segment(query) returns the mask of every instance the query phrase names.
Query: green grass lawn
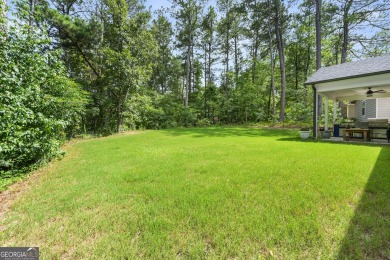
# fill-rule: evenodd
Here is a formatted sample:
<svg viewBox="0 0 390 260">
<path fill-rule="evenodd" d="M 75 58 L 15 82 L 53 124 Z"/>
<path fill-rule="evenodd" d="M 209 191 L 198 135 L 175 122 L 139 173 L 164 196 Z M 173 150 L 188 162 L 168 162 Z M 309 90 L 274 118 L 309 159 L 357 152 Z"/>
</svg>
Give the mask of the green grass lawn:
<svg viewBox="0 0 390 260">
<path fill-rule="evenodd" d="M 14 203 L 9 213 L 0 221 L 0 246 L 40 246 L 42 259 L 71 258 L 119 259 L 148 258 L 263 258 L 290 259 L 327 258 L 352 259 L 366 258 L 389 259 L 390 252 L 390 148 L 383 147 L 304 141 L 300 140 L 296 131 L 246 128 L 208 128 L 204 129 L 181 129 L 141 132 L 137 134 L 120 135 L 79 142 L 67 147 L 67 157 L 49 166 Z"/>
</svg>

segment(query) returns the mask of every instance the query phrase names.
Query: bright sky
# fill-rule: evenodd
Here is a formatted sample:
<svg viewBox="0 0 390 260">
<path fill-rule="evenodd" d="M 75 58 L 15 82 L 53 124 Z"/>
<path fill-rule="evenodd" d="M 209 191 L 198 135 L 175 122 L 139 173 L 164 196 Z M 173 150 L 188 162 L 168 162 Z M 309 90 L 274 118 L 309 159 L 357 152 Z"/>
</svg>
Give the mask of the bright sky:
<svg viewBox="0 0 390 260">
<path fill-rule="evenodd" d="M 147 9 L 150 7 L 151 7 L 152 12 L 162 7 L 170 7 L 171 5 L 171 3 L 167 0 L 146 0 L 146 1 L 145 5 Z"/>
<path fill-rule="evenodd" d="M 151 11 L 153 12 L 161 8 L 162 7 L 167 8 L 171 7 L 172 4 L 171 3 L 169 0 L 146 0 L 145 5 L 147 9 L 150 7 L 151 7 Z M 213 5 L 216 6 L 216 0 L 209 0 L 205 7 L 208 7 L 209 5 Z"/>
</svg>

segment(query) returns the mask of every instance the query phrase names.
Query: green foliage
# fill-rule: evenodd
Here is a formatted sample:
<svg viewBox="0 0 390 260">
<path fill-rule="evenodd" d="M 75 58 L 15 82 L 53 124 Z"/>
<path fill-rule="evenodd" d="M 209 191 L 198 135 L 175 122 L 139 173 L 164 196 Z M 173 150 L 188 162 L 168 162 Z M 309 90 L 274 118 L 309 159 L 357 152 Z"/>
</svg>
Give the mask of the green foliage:
<svg viewBox="0 0 390 260">
<path fill-rule="evenodd" d="M 312 120 L 312 91 L 303 84 L 315 69 L 315 0 L 297 1 L 297 8 L 288 10 L 284 1 L 219 0 L 207 6 L 205 0 L 171 1 L 171 17 L 163 8 L 157 11 L 152 22 L 153 14 L 146 10 L 142 0 L 66 1 L 59 0 L 37 1 L 33 10 L 27 0 L 20 0 L 16 5 L 18 19 L 26 22 L 32 22 L 37 28 L 49 24 L 51 36 L 54 40 L 51 48 L 63 49 L 62 58 L 73 80 L 82 86 L 92 96 L 82 125 L 71 125 L 69 136 L 81 131 L 103 134 L 110 134 L 126 129 L 141 128 L 158 129 L 177 126 L 192 126 L 206 118 L 213 124 L 237 124 L 273 122 L 280 119 L 278 113 L 285 110 L 285 124 Z M 353 12 L 345 13 L 346 17 L 341 17 L 343 3 L 324 1 L 322 9 L 322 65 L 331 65 L 339 61 L 344 39 L 350 39 L 348 50 L 354 47 L 351 38 L 361 39 L 354 32 L 353 25 L 362 24 Z M 384 29 L 372 32 L 382 43 L 361 41 L 362 49 L 368 55 L 376 55 L 388 51 L 388 34 Z M 285 42 L 285 59 L 286 87 L 279 68 L 282 61 L 277 46 L 278 42 Z M 339 25 L 350 19 L 351 37 L 344 37 Z M 367 11 L 368 6 L 379 7 L 376 0 L 361 8 Z M 358 2 L 350 1 L 352 10 L 357 11 Z M 281 40 L 276 40 L 276 30 L 281 27 Z M 364 19 L 370 16 L 367 12 L 358 11 Z M 172 25 L 170 17 L 177 21 Z M 275 27 L 276 21 L 281 25 Z"/>
<path fill-rule="evenodd" d="M 300 126 L 300 131 L 310 131 L 311 130 L 311 126 L 307 123 L 301 123 Z"/>
<path fill-rule="evenodd" d="M 175 101 L 175 99 L 170 95 L 162 95 L 155 92 L 151 92 L 143 95 L 136 94 L 131 97 L 127 104 L 128 109 L 124 114 L 124 125 L 126 129 L 161 129 L 170 128 L 178 126 L 186 127 L 190 127 L 195 125 L 197 117 L 194 109 L 186 108 L 181 104 Z"/>
<path fill-rule="evenodd" d="M 202 118 L 204 119 L 200 119 L 196 121 L 196 126 L 199 127 L 206 127 L 211 126 L 211 121 L 207 118 Z"/>
<path fill-rule="evenodd" d="M 53 157 L 57 153 L 60 143 L 66 136 L 67 132 L 72 133 L 77 128 L 84 110 L 84 106 L 86 102 L 86 94 L 81 91 L 80 87 L 69 79 L 60 58 L 60 53 L 51 50 L 51 43 L 44 37 L 26 31 L 22 29 L 11 29 L 5 42 L 0 45 L 0 127 L 0 172 L 20 169 Z"/>
<path fill-rule="evenodd" d="M 170 46 L 172 39 L 173 33 L 171 24 L 166 17 L 160 14 L 156 20 L 153 20 L 153 25 L 151 30 L 154 37 L 157 43 L 158 47 L 158 55 L 155 60 L 155 65 L 151 79 L 150 86 L 155 90 L 161 93 L 164 93 L 172 89 L 170 85 L 171 79 L 174 78 L 174 74 L 178 72 L 172 69 L 173 65 L 173 57 Z"/>
<path fill-rule="evenodd" d="M 170 120 L 166 116 L 164 112 L 161 108 L 157 108 L 156 103 L 156 97 L 152 98 L 151 96 L 147 95 L 141 95 L 137 94 L 132 96 L 128 102 L 129 110 L 124 113 L 124 125 L 129 129 L 157 129 L 166 128 L 169 126 Z"/>
<path fill-rule="evenodd" d="M 123 113 L 126 109 L 125 105 L 130 96 L 134 93 L 144 84 L 150 79 L 153 66 L 152 60 L 157 54 L 157 44 L 151 32 L 146 29 L 147 24 L 150 17 L 148 13 L 140 13 L 129 19 L 128 16 L 128 7 L 126 1 L 107 1 L 108 10 L 108 21 L 104 24 L 107 29 L 107 34 L 104 42 L 103 55 L 103 65 L 105 69 L 102 78 L 102 82 L 112 96 L 111 101 L 115 106 L 114 112 L 116 116 L 116 131 L 120 133 L 123 122 Z"/>
</svg>

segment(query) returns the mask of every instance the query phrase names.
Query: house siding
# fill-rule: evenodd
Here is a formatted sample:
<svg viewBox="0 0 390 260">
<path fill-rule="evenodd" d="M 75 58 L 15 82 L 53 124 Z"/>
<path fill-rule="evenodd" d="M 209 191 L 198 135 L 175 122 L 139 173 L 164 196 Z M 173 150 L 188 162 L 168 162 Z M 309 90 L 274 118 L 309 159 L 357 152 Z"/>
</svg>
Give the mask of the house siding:
<svg viewBox="0 0 390 260">
<path fill-rule="evenodd" d="M 350 119 L 352 118 L 356 118 L 356 108 L 355 104 L 348 104 L 347 107 L 347 111 L 346 115 L 347 115 L 346 117 Z"/>
<path fill-rule="evenodd" d="M 357 119 L 361 122 L 368 122 L 368 118 L 376 118 L 376 99 L 368 99 L 364 101 L 366 101 L 366 104 L 365 115 L 362 115 L 362 100 L 356 101 L 356 115 Z"/>
<path fill-rule="evenodd" d="M 390 98 L 379 98 L 377 99 L 378 103 L 377 102 L 378 106 L 377 111 L 378 111 L 377 118 L 386 118 L 390 119 Z"/>
</svg>

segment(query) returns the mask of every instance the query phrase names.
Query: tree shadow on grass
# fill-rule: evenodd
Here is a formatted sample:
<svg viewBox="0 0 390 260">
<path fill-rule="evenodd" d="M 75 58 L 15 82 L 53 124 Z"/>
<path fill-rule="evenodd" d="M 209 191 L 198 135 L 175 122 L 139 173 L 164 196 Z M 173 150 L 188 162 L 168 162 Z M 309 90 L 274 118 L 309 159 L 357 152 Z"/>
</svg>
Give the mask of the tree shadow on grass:
<svg viewBox="0 0 390 260">
<path fill-rule="evenodd" d="M 207 137 L 229 137 L 236 136 L 257 137 L 261 136 L 266 137 L 272 137 L 293 136 L 296 132 L 289 129 L 277 129 L 265 128 L 243 127 L 210 127 L 206 128 L 183 128 L 160 130 L 168 135 L 176 136 L 180 136 L 184 135 L 191 136 L 196 138 Z"/>
<path fill-rule="evenodd" d="M 293 136 L 289 137 L 283 137 L 276 140 L 279 141 L 284 141 L 301 142 L 318 142 L 315 140 L 310 138 L 308 139 L 304 139 L 304 140 L 302 139 L 298 136 Z"/>
<path fill-rule="evenodd" d="M 390 148 L 390 145 L 387 143 L 381 143 L 365 142 L 345 141 L 332 141 L 320 139 L 316 140 L 311 138 L 302 140 L 299 136 L 295 136 L 291 135 L 290 137 L 283 137 L 276 140 L 279 141 L 298 142 L 304 143 L 302 142 L 308 143 L 309 142 L 316 143 L 329 144 L 340 145 L 359 146 L 378 147 L 386 147 Z"/>
<path fill-rule="evenodd" d="M 358 205 L 355 210 L 354 215 L 351 221 L 347 232 L 342 242 L 337 259 L 390 259 L 390 147 L 383 147 L 377 159 L 375 166 L 367 183 L 363 194 Z"/>
</svg>

